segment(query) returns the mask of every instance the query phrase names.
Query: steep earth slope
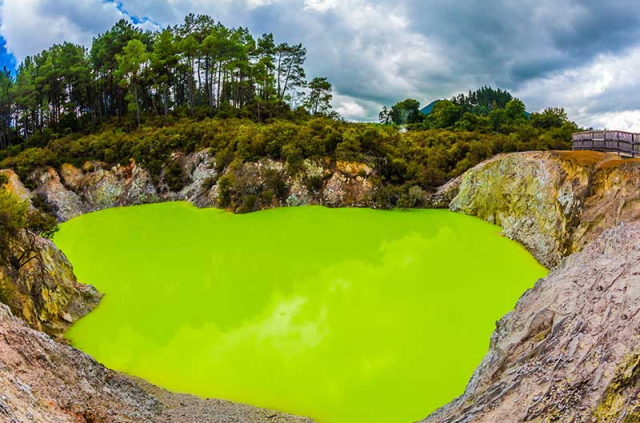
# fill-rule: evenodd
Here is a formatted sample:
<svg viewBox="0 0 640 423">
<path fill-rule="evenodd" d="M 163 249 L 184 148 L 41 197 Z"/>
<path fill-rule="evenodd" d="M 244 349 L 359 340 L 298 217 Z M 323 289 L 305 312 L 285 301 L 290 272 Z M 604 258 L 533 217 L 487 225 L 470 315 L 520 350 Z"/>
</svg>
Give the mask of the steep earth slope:
<svg viewBox="0 0 640 423">
<path fill-rule="evenodd" d="M 173 394 L 145 383 L 107 369 L 85 354 L 71 347 L 58 343 L 45 334 L 29 328 L 24 321 L 13 316 L 7 306 L 0 304 L 0 421 L 10 423 L 131 423 L 135 422 L 172 423 L 207 422 L 212 423 L 242 422 L 253 423 L 271 422 L 278 423 L 311 422 L 309 420 L 267 410 L 216 400 L 204 400 L 186 395 Z"/>
<path fill-rule="evenodd" d="M 607 230 L 581 252 L 568 258 L 522 297 L 513 311 L 497 323 L 488 353 L 475 373 L 463 396 L 426 419 L 423 423 L 460 422 L 613 422 L 640 422 L 640 225 L 634 223 Z"/>
</svg>

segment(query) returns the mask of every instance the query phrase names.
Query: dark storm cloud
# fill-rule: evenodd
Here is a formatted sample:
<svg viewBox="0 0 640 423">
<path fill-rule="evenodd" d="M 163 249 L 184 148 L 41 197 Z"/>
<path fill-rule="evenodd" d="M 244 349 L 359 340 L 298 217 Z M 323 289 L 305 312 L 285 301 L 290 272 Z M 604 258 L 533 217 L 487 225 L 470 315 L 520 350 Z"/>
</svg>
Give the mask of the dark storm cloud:
<svg viewBox="0 0 640 423">
<path fill-rule="evenodd" d="M 424 1 L 412 0 L 410 7 L 412 11 L 411 27 L 417 32 L 430 34 L 452 49 L 461 68 L 457 70 L 454 76 L 465 73 L 464 68 L 472 68 L 474 72 L 501 85 L 516 89 L 521 82 L 587 63 L 599 54 L 619 52 L 638 42 L 640 27 L 640 9 L 635 1 L 534 1 L 527 0 L 516 2 L 509 0 L 494 1 L 489 4 L 485 1 L 452 2 L 448 1 Z"/>
</svg>

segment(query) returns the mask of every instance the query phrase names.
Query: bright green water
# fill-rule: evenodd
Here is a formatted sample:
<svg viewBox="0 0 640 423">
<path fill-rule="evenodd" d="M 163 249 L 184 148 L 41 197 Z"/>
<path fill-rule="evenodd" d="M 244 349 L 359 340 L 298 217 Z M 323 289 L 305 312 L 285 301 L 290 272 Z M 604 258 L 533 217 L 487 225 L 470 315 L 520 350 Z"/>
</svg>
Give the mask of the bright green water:
<svg viewBox="0 0 640 423">
<path fill-rule="evenodd" d="M 408 423 L 421 418 L 462 393 L 472 373 L 487 350 L 489 338 L 497 319 L 512 309 L 521 294 L 547 272 L 523 248 L 499 235 L 499 228 L 470 217 L 443 211 L 378 211 L 358 209 L 288 208 L 237 216 L 217 210 L 200 210 L 182 202 L 107 210 L 83 216 L 63 224 L 55 240 L 74 265 L 78 277 L 106 294 L 100 306 L 77 324 L 66 334 L 73 344 L 113 369 L 133 374 L 175 391 L 232 400 L 313 417 L 320 423 Z"/>
</svg>

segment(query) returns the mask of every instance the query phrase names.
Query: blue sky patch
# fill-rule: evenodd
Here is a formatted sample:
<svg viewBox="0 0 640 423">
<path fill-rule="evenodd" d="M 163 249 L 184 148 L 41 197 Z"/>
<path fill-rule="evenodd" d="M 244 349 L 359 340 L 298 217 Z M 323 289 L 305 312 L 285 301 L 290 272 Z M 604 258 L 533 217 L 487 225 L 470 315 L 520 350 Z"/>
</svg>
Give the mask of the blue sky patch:
<svg viewBox="0 0 640 423">
<path fill-rule="evenodd" d="M 6 67 L 11 70 L 15 70 L 16 62 L 14 56 L 7 52 L 6 47 L 6 40 L 0 35 L 0 68 Z"/>
<path fill-rule="evenodd" d="M 146 23 L 150 22 L 158 26 L 161 25 L 146 16 L 139 17 L 128 12 L 125 8 L 122 2 L 114 0 L 101 0 L 105 3 L 111 3 L 115 5 L 118 10 L 129 18 L 131 22 L 137 25 Z"/>
</svg>

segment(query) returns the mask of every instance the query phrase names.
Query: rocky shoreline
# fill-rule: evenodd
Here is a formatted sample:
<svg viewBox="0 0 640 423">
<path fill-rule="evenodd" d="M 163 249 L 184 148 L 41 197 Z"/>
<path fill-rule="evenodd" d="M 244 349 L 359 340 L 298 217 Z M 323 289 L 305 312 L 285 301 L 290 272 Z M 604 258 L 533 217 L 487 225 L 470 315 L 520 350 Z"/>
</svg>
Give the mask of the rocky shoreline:
<svg viewBox="0 0 640 423">
<path fill-rule="evenodd" d="M 640 267 L 640 227 L 632 224 L 640 220 L 640 160 L 621 160 L 615 155 L 587 152 L 532 152 L 501 155 L 482 163 L 429 195 L 422 192 L 421 205 L 469 214 L 502 226 L 505 235 L 521 243 L 542 263 L 554 270 L 521 298 L 515 310 L 498 323 L 487 356 L 474 375 L 464 395 L 428 418 L 425 422 L 518 421 L 632 421 L 639 419 L 638 386 L 640 343 L 638 325 Z M 70 264 L 51 242 L 38 239 L 41 258 L 15 276 L 0 265 L 0 298 L 12 308 L 0 307 L 0 381 L 0 414 L 11 422 L 212 421 L 302 421 L 290 416 L 222 402 L 171 394 L 105 369 L 91 358 L 46 336 L 59 337 L 67 327 L 98 304 L 100 296 L 93 288 L 77 283 Z M 271 198 L 257 203 L 257 208 L 315 204 L 337 207 L 376 207 L 373 179 L 376 172 L 365 164 L 305 162 L 301 171 L 291 178 L 282 163 L 268 160 L 231 166 L 219 172 L 206 150 L 187 155 L 177 154 L 171 159 L 180 165 L 182 189 L 172 192 L 163 171 L 158 181 L 136 163 L 112 167 L 90 161 L 80 169 L 69 165 L 37 170 L 23 183 L 12 170 L 1 171 L 9 176 L 8 188 L 22 198 L 45 203 L 60 221 L 105 208 L 166 201 L 187 200 L 199 207 L 215 207 L 224 191 L 219 180 L 233 181 L 235 190 L 246 197 Z M 274 176 L 278 181 L 273 198 L 262 195 Z"/>
</svg>

